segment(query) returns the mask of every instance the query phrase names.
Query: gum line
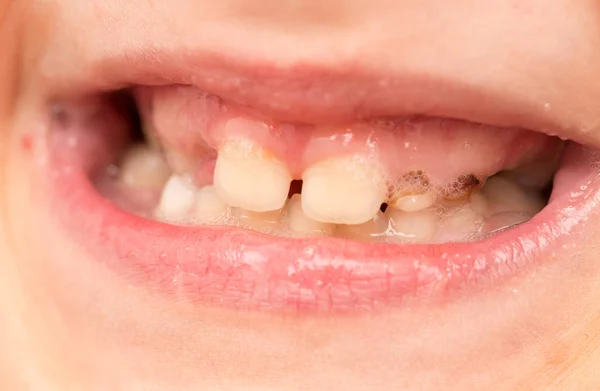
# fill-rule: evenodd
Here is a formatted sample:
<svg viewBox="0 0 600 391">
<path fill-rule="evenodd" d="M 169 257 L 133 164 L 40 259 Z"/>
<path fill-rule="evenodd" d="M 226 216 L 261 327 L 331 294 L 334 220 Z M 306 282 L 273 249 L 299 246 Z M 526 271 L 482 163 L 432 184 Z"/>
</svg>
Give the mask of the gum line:
<svg viewBox="0 0 600 391">
<path fill-rule="evenodd" d="M 468 173 L 479 179 L 487 177 L 503 169 L 511 169 L 557 148 L 560 141 L 541 134 L 514 128 L 499 129 L 494 127 L 446 119 L 418 118 L 387 119 L 334 125 L 285 124 L 259 115 L 248 108 L 224 102 L 189 86 L 138 89 L 136 97 L 148 133 L 165 147 L 170 164 L 179 173 L 192 172 L 200 186 L 211 182 L 210 173 L 205 167 L 214 164 L 217 154 L 229 140 L 244 139 L 252 141 L 264 148 L 288 168 L 293 179 L 301 179 L 304 172 L 316 163 L 333 157 L 350 155 L 361 156 L 366 160 L 381 165 L 392 186 L 408 173 L 419 171 L 427 173 L 427 181 L 439 187 L 446 187 L 461 175 Z"/>
</svg>

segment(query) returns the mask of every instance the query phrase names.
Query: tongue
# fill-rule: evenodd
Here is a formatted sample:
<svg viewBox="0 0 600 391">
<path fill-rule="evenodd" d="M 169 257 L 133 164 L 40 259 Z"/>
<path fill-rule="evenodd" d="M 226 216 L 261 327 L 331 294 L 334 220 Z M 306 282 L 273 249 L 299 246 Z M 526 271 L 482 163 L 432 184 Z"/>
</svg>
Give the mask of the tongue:
<svg viewBox="0 0 600 391">
<path fill-rule="evenodd" d="M 475 184 L 501 170 L 510 169 L 533 160 L 560 146 L 560 140 L 538 133 L 515 128 L 500 128 L 456 120 L 421 117 L 368 121 L 337 125 L 312 125 L 283 123 L 263 117 L 245 107 L 226 102 L 192 87 L 170 87 L 144 88 L 135 92 L 147 131 L 165 147 L 173 162 L 184 170 L 206 170 L 215 159 L 216 153 L 228 140 L 241 138 L 253 141 L 286 164 L 293 178 L 300 179 L 304 171 L 314 163 L 337 156 L 361 155 L 384 166 L 388 177 L 398 180 L 433 183 L 443 186 L 459 186 Z"/>
</svg>

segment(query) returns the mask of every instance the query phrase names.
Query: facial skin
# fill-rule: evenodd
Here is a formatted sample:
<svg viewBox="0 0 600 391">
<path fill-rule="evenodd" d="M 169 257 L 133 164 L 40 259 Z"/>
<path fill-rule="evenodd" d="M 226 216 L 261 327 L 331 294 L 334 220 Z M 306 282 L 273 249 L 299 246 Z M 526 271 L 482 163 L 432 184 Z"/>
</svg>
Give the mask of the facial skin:
<svg viewBox="0 0 600 391">
<path fill-rule="evenodd" d="M 485 86 L 499 94 L 515 90 L 529 102 L 552 102 L 554 119 L 588 131 L 581 139 L 600 147 L 600 6 L 593 0 L 538 0 L 526 2 L 490 0 L 478 5 L 470 1 L 354 0 L 287 2 L 249 0 L 215 1 L 95 2 L 53 0 L 34 2 L 31 7 L 0 2 L 3 43 L 0 52 L 0 324 L 0 388 L 14 390 L 338 390 L 441 390 L 591 390 L 600 387 L 600 267 L 597 242 L 600 232 L 600 221 L 596 207 L 581 227 L 578 243 L 567 242 L 539 267 L 495 289 L 456 298 L 446 305 L 412 305 L 363 316 L 286 316 L 208 308 L 162 296 L 142 287 L 131 285 L 89 257 L 57 224 L 36 192 L 36 153 L 23 147 L 23 136 L 36 125 L 40 100 L 47 98 L 53 79 L 69 73 L 88 78 L 78 61 L 143 46 L 143 42 L 233 53 L 249 61 L 261 56 L 285 64 L 349 64 L 379 71 L 421 69 L 458 78 L 476 89 Z"/>
</svg>

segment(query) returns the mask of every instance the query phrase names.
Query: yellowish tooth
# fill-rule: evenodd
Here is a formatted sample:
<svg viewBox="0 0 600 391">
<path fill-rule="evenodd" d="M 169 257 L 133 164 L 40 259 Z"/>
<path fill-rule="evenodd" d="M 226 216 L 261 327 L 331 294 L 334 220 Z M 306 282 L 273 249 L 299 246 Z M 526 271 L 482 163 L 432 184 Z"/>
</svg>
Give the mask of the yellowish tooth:
<svg viewBox="0 0 600 391">
<path fill-rule="evenodd" d="M 237 221 L 240 227 L 250 229 L 269 234 L 277 233 L 281 228 L 281 210 L 270 211 L 266 212 L 256 212 L 238 208 L 232 208 L 232 217 Z"/>
<path fill-rule="evenodd" d="M 284 220 L 288 223 L 287 224 L 289 230 L 293 236 L 301 237 L 322 236 L 328 236 L 333 234 L 335 230 L 335 224 L 319 222 L 308 217 L 303 211 L 301 203 L 301 194 L 295 194 L 286 204 Z"/>
<path fill-rule="evenodd" d="M 399 198 L 393 203 L 392 207 L 406 212 L 412 212 L 421 210 L 426 209 L 432 206 L 435 202 L 435 197 L 430 193 L 428 192 L 423 194 L 407 195 Z"/>
<path fill-rule="evenodd" d="M 488 207 L 488 201 L 484 195 L 480 192 L 475 192 L 470 196 L 469 201 L 471 207 L 475 213 L 482 216 L 486 216 Z"/>
<path fill-rule="evenodd" d="M 174 222 L 180 222 L 190 219 L 190 214 L 194 206 L 196 198 L 196 190 L 190 178 L 177 175 L 173 175 L 167 182 L 162 192 L 160 201 L 156 211 L 157 217 L 162 220 Z"/>
<path fill-rule="evenodd" d="M 243 138 L 229 139 L 220 147 L 214 174 L 214 185 L 220 197 L 230 205 L 257 212 L 263 212 L 281 209 L 286 202 L 292 177 L 286 165 L 255 142 Z"/>
<path fill-rule="evenodd" d="M 194 216 L 199 223 L 223 223 L 228 216 L 230 207 L 219 197 L 214 186 L 203 186 L 197 193 L 194 209 Z"/>
<path fill-rule="evenodd" d="M 408 212 L 392 208 L 388 208 L 385 213 L 390 219 L 394 234 L 390 239 L 391 241 L 410 242 L 421 243 L 430 242 L 433 238 L 436 232 L 438 220 L 437 210 L 429 209 L 420 210 L 412 212 Z"/>
<path fill-rule="evenodd" d="M 466 205 L 449 210 L 438 225 L 434 241 L 437 242 L 459 242 L 472 240 L 480 234 L 480 228 L 483 223 L 483 217 L 475 212 L 472 208 L 470 204 L 466 204 Z"/>
<path fill-rule="evenodd" d="M 120 171 L 120 179 L 125 185 L 136 188 L 148 188 L 159 189 L 163 187 L 171 175 L 171 171 L 160 152 L 145 145 L 136 145 L 128 150 L 122 160 Z"/>
<path fill-rule="evenodd" d="M 316 163 L 305 170 L 303 174 L 302 205 L 305 214 L 313 220 L 338 224 L 361 224 L 367 222 L 375 217 L 386 197 L 387 189 L 387 184 L 383 170 L 379 163 L 366 157 L 358 155 L 352 155 L 327 159 Z"/>
<path fill-rule="evenodd" d="M 374 218 L 362 224 L 356 225 L 338 225 L 335 232 L 335 236 L 349 239 L 367 241 L 385 241 L 388 235 L 391 231 L 390 221 L 389 218 L 379 211 Z"/>
<path fill-rule="evenodd" d="M 487 202 L 486 215 L 489 216 L 504 212 L 523 212 L 532 215 L 536 214 L 543 209 L 545 202 L 538 193 L 534 191 L 527 191 L 522 188 L 515 181 L 503 176 L 497 175 L 488 179 L 481 191 L 482 195 L 486 198 Z"/>
</svg>

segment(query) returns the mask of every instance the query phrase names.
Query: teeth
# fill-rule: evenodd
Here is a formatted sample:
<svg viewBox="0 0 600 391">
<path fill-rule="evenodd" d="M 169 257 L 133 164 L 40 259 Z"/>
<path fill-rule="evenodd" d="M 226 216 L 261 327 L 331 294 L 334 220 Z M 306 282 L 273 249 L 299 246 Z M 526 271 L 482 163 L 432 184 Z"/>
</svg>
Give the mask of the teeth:
<svg viewBox="0 0 600 391">
<path fill-rule="evenodd" d="M 121 180 L 125 185 L 136 188 L 162 188 L 170 177 L 171 172 L 160 152 L 142 145 L 137 145 L 128 150 L 123 159 L 121 164 L 120 175 Z"/>
<path fill-rule="evenodd" d="M 317 221 L 341 224 L 361 224 L 367 222 L 375 217 L 386 197 L 387 185 L 382 171 L 379 165 L 360 155 L 328 159 L 314 164 L 304 171 L 303 175 L 302 202 L 303 209 L 307 216 Z"/>
<path fill-rule="evenodd" d="M 483 222 L 483 218 L 473 210 L 469 204 L 450 211 L 443 221 L 438 226 L 435 236 L 435 242 L 460 242 L 472 240 L 475 236 L 479 235 L 480 229 Z"/>
<path fill-rule="evenodd" d="M 232 139 L 225 143 L 219 151 L 214 174 L 214 184 L 219 196 L 229 204 L 233 206 L 258 212 L 263 212 L 281 209 L 286 202 L 292 178 L 288 169 L 284 164 L 257 144 L 246 139 Z"/>
<path fill-rule="evenodd" d="M 232 215 L 238 222 L 240 227 L 251 229 L 268 234 L 272 234 L 278 231 L 281 225 L 280 219 L 281 215 L 281 211 L 279 210 L 264 212 L 256 212 L 238 208 L 233 208 Z"/>
<path fill-rule="evenodd" d="M 460 176 L 455 180 L 447 185 L 442 191 L 444 195 L 444 203 L 447 205 L 452 205 L 463 204 L 467 202 L 473 192 L 478 189 L 481 182 L 477 177 L 471 174 L 465 174 Z"/>
<path fill-rule="evenodd" d="M 369 241 L 383 241 L 390 231 L 390 222 L 389 218 L 379 211 L 374 218 L 362 224 L 356 225 L 338 225 L 336 230 L 335 235 L 339 237 L 358 240 Z"/>
<path fill-rule="evenodd" d="M 216 223 L 222 222 L 227 218 L 229 210 L 229 206 L 219 197 L 214 187 L 215 186 L 205 186 L 198 191 L 196 197 L 194 209 L 194 216 L 198 222 L 215 224 Z"/>
<path fill-rule="evenodd" d="M 156 211 L 156 215 L 160 219 L 173 222 L 188 219 L 196 200 L 196 188 L 194 187 L 190 178 L 177 175 L 173 175 L 167 182 L 162 192 L 160 201 Z"/>
<path fill-rule="evenodd" d="M 493 215 L 486 219 L 486 220 L 482 227 L 482 233 L 488 234 L 492 234 L 525 222 L 531 219 L 533 216 L 527 213 L 523 212 L 502 212 Z"/>
<path fill-rule="evenodd" d="M 424 193 L 426 194 L 409 195 L 398 198 L 392 206 L 400 210 L 407 212 L 412 212 L 421 210 L 426 209 L 433 205 L 435 201 L 435 199 L 433 195 L 429 193 Z"/>
<path fill-rule="evenodd" d="M 432 209 L 423 210 L 412 212 L 407 212 L 388 207 L 386 214 L 390 219 L 394 234 L 392 240 L 394 240 L 423 243 L 431 241 L 435 235 L 438 221 L 437 211 Z"/>
<path fill-rule="evenodd" d="M 335 229 L 335 225 L 316 221 L 308 217 L 303 211 L 301 203 L 301 194 L 295 194 L 288 202 L 286 207 L 285 214 L 289 230 L 296 236 L 303 237 L 332 235 Z"/>
<path fill-rule="evenodd" d="M 487 199 L 486 215 L 488 216 L 504 212 L 523 212 L 532 215 L 537 214 L 544 206 L 544 201 L 538 194 L 532 191 L 526 191 L 513 181 L 503 176 L 495 176 L 488 179 L 481 192 Z"/>
</svg>

